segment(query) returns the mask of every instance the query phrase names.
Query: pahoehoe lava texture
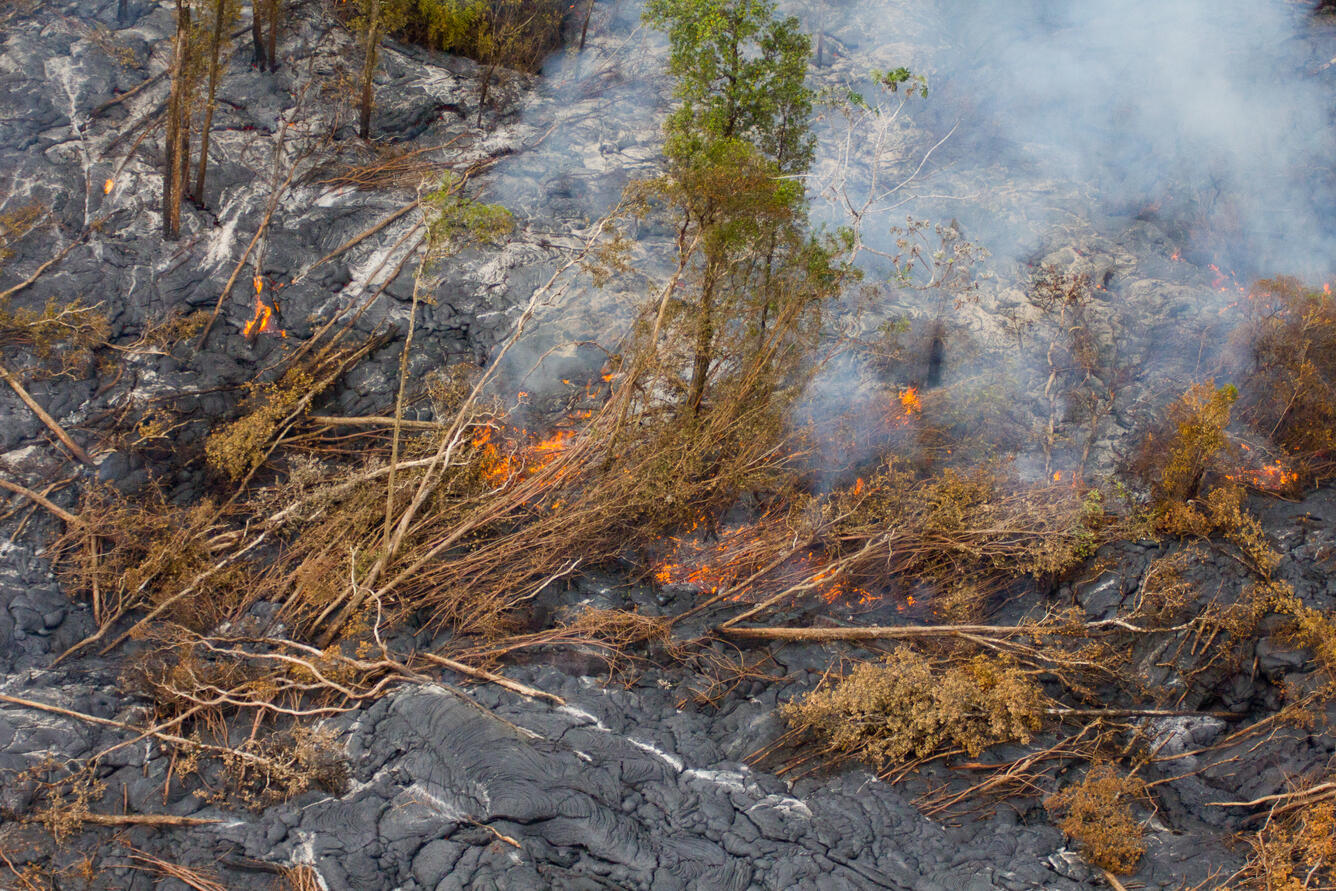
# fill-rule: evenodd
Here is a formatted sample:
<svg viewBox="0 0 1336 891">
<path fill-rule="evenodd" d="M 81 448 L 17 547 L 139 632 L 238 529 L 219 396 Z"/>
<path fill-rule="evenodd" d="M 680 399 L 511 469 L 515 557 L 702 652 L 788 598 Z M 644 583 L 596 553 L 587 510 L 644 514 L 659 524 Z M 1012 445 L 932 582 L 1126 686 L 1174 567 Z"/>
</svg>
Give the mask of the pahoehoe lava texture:
<svg viewBox="0 0 1336 891">
<path fill-rule="evenodd" d="M 486 687 L 410 687 L 330 721 L 349 757 L 349 787 L 337 792 L 313 791 L 258 813 L 210 806 L 175 783 L 162 793 L 171 766 L 154 745 L 126 746 L 101 764 L 108 798 L 135 812 L 211 818 L 218 823 L 169 831 L 128 828 L 122 838 L 178 862 L 208 865 L 229 888 L 264 887 L 275 864 L 310 864 L 333 891 L 475 888 L 650 889 L 1073 889 L 1105 887 L 1033 798 L 1008 800 L 941 824 L 914 806 L 923 778 L 894 787 L 850 767 L 785 780 L 746 759 L 784 731 L 775 710 L 782 700 L 813 687 L 838 654 L 822 646 L 775 646 L 771 682 L 744 681 L 706 708 L 691 703 L 698 679 L 683 667 L 649 667 L 629 686 L 609 684 L 575 660 L 508 667 L 506 673 L 567 700 L 558 708 Z M 15 245 L 0 288 L 16 283 L 97 221 L 98 228 L 19 298 L 28 308 L 75 297 L 106 306 L 117 344 L 132 343 L 147 320 L 173 308 L 211 308 L 270 201 L 275 139 L 292 117 L 302 73 L 353 53 L 352 37 L 297 13 L 283 43 L 292 61 L 273 76 L 252 70 L 239 49 L 220 93 L 206 210 L 187 210 L 183 242 L 167 246 L 158 238 L 156 149 L 131 150 L 124 134 L 148 124 L 165 94 L 162 85 L 98 114 L 94 110 L 158 72 L 172 21 L 166 5 L 48 2 L 6 23 L 0 39 L 0 183 L 11 203 L 49 204 L 57 228 Z M 422 306 L 410 374 L 488 355 L 524 299 L 565 254 L 572 229 L 657 159 L 662 90 L 603 95 L 656 63 L 652 54 L 623 53 L 639 4 L 601 1 L 591 44 L 622 60 L 589 83 L 506 78 L 479 128 L 473 64 L 392 44 L 385 53 L 376 126 L 393 145 L 409 150 L 458 138 L 461 159 L 500 161 L 484 181 L 520 220 L 516 240 L 498 253 L 470 252 L 454 261 L 432 304 Z M 32 396 L 87 442 L 122 407 L 168 400 L 184 424 L 158 459 L 114 450 L 88 475 L 130 493 L 158 474 L 169 500 L 196 499 L 206 480 L 177 460 L 237 406 L 235 388 L 273 360 L 275 342 L 246 343 L 240 331 L 253 310 L 243 280 L 205 348 L 128 352 L 116 387 L 87 373 L 31 383 Z M 116 721 L 139 720 L 143 705 L 123 690 L 120 662 L 87 650 L 53 668 L 52 659 L 95 629 L 88 605 L 67 599 L 41 550 L 54 525 L 40 512 L 13 541 L 0 541 L 0 691 Z M 1164 787 L 1164 809 L 1148 825 L 1148 848 L 1134 880 L 1146 887 L 1190 887 L 1237 868 L 1243 853 L 1228 842 L 1241 817 L 1205 803 L 1280 793 L 1290 777 L 1333 758 L 1331 735 L 1285 729 L 1261 751 L 1239 749 L 1240 761 Z M 1164 285 L 1168 239 L 1152 222 L 1123 223 L 1114 237 L 1072 228 L 1097 250 L 1044 252 L 1121 290 L 1100 297 L 1139 340 L 1155 340 L 1164 321 L 1202 311 L 1191 288 Z M 284 201 L 263 253 L 264 275 L 286 280 L 410 200 L 411 194 L 323 190 L 316 174 Z M 1324 489 L 1299 503 L 1257 507 L 1285 559 L 1278 572 L 1307 602 L 1335 605 L 1336 497 Z M 297 342 L 331 309 L 360 301 L 407 219 L 282 292 L 282 322 Z M 41 757 L 82 759 L 126 739 L 119 730 L 0 703 L 0 770 L 19 772 Z M 1214 679 L 1216 698 L 1236 711 L 1276 708 L 1287 685 L 1304 685 L 1313 667 L 1278 636 L 1264 636 L 1244 672 Z M 1096 619 L 1112 614 L 1169 545 L 1126 543 L 1107 550 L 1104 573 L 1050 594 Z M 0 387 L 0 460 L 6 473 L 54 480 L 58 466 L 43 427 L 6 387 Z M 382 413 L 392 400 L 398 350 L 377 353 L 323 397 L 330 414 Z M 641 587 L 583 580 L 546 607 L 585 602 L 665 614 L 685 608 Z M 1148 728 L 1170 753 L 1210 744 L 1225 732 L 1221 721 L 1175 718 Z M 405 326 L 411 269 L 358 322 L 361 331 Z M 180 888 L 140 870 L 100 876 L 103 888 Z M 7 855 L 19 865 L 41 857 L 41 829 L 23 825 Z M 939 331 L 924 356 L 929 386 L 954 373 Z M 34 801 L 35 789 L 16 782 L 0 788 L 0 808 L 19 814 Z M 335 99 L 311 94 L 308 120 L 332 127 Z M 1195 570 L 1216 580 L 1237 574 L 1237 565 L 1219 554 Z M 89 35 L 106 28 L 130 56 L 115 60 Z M 1022 298 L 1004 291 L 982 304 L 1002 311 Z M 1159 653 L 1135 651 L 1132 660 L 1153 669 Z M 72 507 L 70 488 L 52 497 Z"/>
</svg>

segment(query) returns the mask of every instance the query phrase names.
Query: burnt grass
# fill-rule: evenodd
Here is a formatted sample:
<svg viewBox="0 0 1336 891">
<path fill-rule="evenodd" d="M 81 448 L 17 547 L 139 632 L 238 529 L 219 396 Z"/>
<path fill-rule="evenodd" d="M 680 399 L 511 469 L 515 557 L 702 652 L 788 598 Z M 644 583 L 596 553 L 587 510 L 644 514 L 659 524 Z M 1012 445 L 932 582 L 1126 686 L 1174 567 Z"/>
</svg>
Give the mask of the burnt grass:
<svg viewBox="0 0 1336 891">
<path fill-rule="evenodd" d="M 1129 714 L 1048 719 L 1032 740 L 928 759 L 912 768 L 820 756 L 815 740 L 795 737 L 781 710 L 860 660 L 881 661 L 892 641 L 756 641 L 716 632 L 752 602 L 721 601 L 695 613 L 710 591 L 656 581 L 635 554 L 565 575 L 526 600 L 515 635 L 544 635 L 586 610 L 629 612 L 650 623 L 639 629 L 533 644 L 499 659 L 414 614 L 383 630 L 381 653 L 413 674 L 376 693 L 293 723 L 272 715 L 273 740 L 252 749 L 254 711 L 234 711 L 180 745 L 137 735 L 166 715 L 149 682 L 182 666 L 150 659 L 175 628 L 137 635 L 102 653 L 156 605 L 141 601 L 105 628 L 103 639 L 58 659 L 103 627 L 91 597 L 70 587 L 64 520 L 24 496 L 0 492 L 0 888 L 101 888 L 1100 888 L 1110 880 L 1044 802 L 1101 758 L 1135 770 L 1151 791 L 1129 803 L 1144 850 L 1121 881 L 1134 888 L 1218 887 L 1245 866 L 1265 805 L 1239 806 L 1331 778 L 1336 718 L 1320 653 L 1290 633 L 1293 616 L 1271 611 L 1237 632 L 1187 627 L 1194 613 L 1241 599 L 1259 577 L 1229 538 L 1128 532 L 1056 576 L 1008 578 L 991 591 L 973 621 L 998 627 L 1060 614 L 1079 625 L 1148 614 L 1143 602 L 1177 554 L 1184 600 L 1158 633 L 1101 637 L 1112 669 L 1080 677 L 1079 703 L 1065 674 L 1041 678 L 1052 701 Z M 209 433 L 246 412 L 247 384 L 277 380 L 286 361 L 340 312 L 349 344 L 369 347 L 315 395 L 307 413 L 340 417 L 392 415 L 414 278 L 397 245 L 412 223 L 397 218 L 344 253 L 317 264 L 413 201 L 412 177 L 466 170 L 516 214 L 517 230 L 504 247 L 470 249 L 449 261 L 430 301 L 419 305 L 407 377 L 421 383 L 440 368 L 480 368 L 506 339 L 518 310 L 569 255 L 589 213 L 655 165 L 662 94 L 614 91 L 652 69 L 653 53 L 625 54 L 636 4 L 598 3 L 589 48 L 595 74 L 498 77 L 480 114 L 475 63 L 390 42 L 378 86 L 375 151 L 351 138 L 355 119 L 329 78 L 353 60 L 355 41 L 313 6 L 294 5 L 279 72 L 257 72 L 237 46 L 219 95 L 210 183 L 202 206 L 187 206 L 179 243 L 158 235 L 158 135 L 136 142 L 165 100 L 161 54 L 173 29 L 170 10 L 141 2 L 14 4 L 0 37 L 0 208 L 42 207 L 39 225 L 5 246 L 0 290 L 20 284 L 67 246 L 59 261 L 5 300 L 9 314 L 79 301 L 105 321 L 96 344 L 43 351 L 40 341 L 6 340 L 3 360 L 35 400 L 95 458 L 83 467 L 9 387 L 0 388 L 0 474 L 74 512 L 93 494 L 154 505 L 172 518 L 227 499 L 235 485 L 204 460 Z M 1100 280 L 1091 328 L 1126 330 L 1133 363 L 1166 335 L 1185 350 L 1218 313 L 1189 306 L 1217 275 L 1169 259 L 1172 226 L 1131 217 L 1047 234 L 1034 259 Z M 1336 610 L 1336 492 L 1308 485 L 1281 499 L 1254 487 L 1245 501 L 1278 561 L 1266 576 L 1315 611 Z M 785 599 L 755 624 L 807 628 L 942 625 L 930 588 L 889 580 L 882 599 Z M 1163 384 L 1182 371 L 1169 360 L 1141 377 L 1091 449 L 1091 468 L 1107 474 L 1166 401 Z M 196 614 L 170 616 L 217 640 L 289 635 L 282 597 L 258 588 L 241 618 L 210 624 L 206 585 Z M 1006 335 L 986 326 L 909 350 L 949 386 L 967 358 L 1012 349 Z M 309 454 L 343 467 L 384 441 L 315 424 Z M 255 273 L 277 294 L 280 335 L 246 336 Z M 545 373 L 597 381 L 607 355 L 586 345 L 559 351 Z M 441 651 L 548 695 L 537 699 L 418 658 Z M 256 753 L 286 766 L 260 775 L 219 751 L 191 754 L 191 741 Z M 263 247 L 245 264 L 206 340 L 197 339 L 252 237 L 264 228 Z M 1016 399 L 1026 424 L 1047 418 L 1041 380 Z M 376 658 L 350 648 L 325 664 L 347 684 L 373 686 L 339 660 Z M 424 384 L 407 406 L 409 421 L 441 420 Z M 257 484 L 282 483 L 297 465 L 276 460 L 257 470 Z M 943 664 L 975 651 L 951 640 L 924 648 Z M 583 331 L 577 320 L 533 348 L 529 361 Z M 980 783 L 1047 749 L 1051 755 L 984 789 Z M 272 201 L 289 163 L 298 165 L 292 187 Z M 756 519 L 745 504 L 725 524 Z"/>
</svg>

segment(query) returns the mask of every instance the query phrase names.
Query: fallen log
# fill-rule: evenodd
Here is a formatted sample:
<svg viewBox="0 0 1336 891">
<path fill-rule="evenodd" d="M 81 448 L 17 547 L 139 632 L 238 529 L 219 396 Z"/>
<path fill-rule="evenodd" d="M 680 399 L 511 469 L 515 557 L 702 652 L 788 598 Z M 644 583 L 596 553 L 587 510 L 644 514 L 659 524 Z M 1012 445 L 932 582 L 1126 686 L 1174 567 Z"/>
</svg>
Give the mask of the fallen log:
<svg viewBox="0 0 1336 891">
<path fill-rule="evenodd" d="M 731 637 L 768 640 L 815 642 L 828 641 L 850 641 L 958 636 L 1008 637 L 1020 634 L 1034 633 L 1036 629 L 1019 626 L 955 625 L 931 626 L 864 626 L 821 628 L 781 627 L 720 627 L 718 631 Z"/>
<path fill-rule="evenodd" d="M 76 523 L 79 518 L 55 504 L 39 493 L 0 477 L 0 488 L 28 498 L 38 505 L 44 508 L 63 521 L 68 524 Z"/>
<path fill-rule="evenodd" d="M 15 375 L 2 365 L 0 365 L 0 376 L 15 392 L 19 397 L 78 460 L 89 466 L 97 466 L 93 460 L 84 449 L 75 442 L 64 430 L 33 398 L 22 385 Z"/>
<path fill-rule="evenodd" d="M 479 680 L 492 683 L 523 696 L 549 701 L 559 706 L 565 706 L 567 701 L 556 695 L 512 680 L 496 673 L 472 667 L 449 658 L 430 653 L 418 653 L 419 656 L 457 673 Z"/>
</svg>

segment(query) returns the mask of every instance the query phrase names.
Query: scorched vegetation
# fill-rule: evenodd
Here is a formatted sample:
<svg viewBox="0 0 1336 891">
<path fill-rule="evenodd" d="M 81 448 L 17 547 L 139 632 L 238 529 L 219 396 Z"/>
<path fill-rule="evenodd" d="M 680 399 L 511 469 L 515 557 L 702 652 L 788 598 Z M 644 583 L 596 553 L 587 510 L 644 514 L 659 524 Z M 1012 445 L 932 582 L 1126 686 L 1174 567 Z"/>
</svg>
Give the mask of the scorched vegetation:
<svg viewBox="0 0 1336 891">
<path fill-rule="evenodd" d="M 1024 420 L 986 389 L 958 390 L 940 380 L 944 332 L 971 301 L 971 264 L 984 255 L 953 226 L 908 221 L 878 278 L 862 218 L 843 228 L 814 226 L 809 185 L 816 158 L 810 36 L 768 0 L 648 0 L 644 22 L 667 35 L 674 98 L 658 174 L 631 183 L 608 215 L 587 223 L 512 318 L 513 328 L 484 361 L 411 372 L 416 326 L 454 258 L 510 239 L 516 219 L 475 187 L 482 164 L 455 169 L 385 145 L 365 164 L 300 164 L 334 138 L 311 134 L 276 185 L 253 248 L 292 182 L 303 177 L 343 189 L 412 188 L 406 241 L 417 266 L 394 331 L 360 334 L 356 322 L 385 288 L 321 321 L 309 339 L 286 340 L 272 281 L 234 269 L 218 305 L 249 278 L 256 311 L 245 338 L 273 338 L 284 347 L 180 467 L 207 474 L 209 497 L 171 499 L 157 480 L 134 497 L 91 483 L 73 512 L 14 482 L 4 486 L 58 515 L 65 528 L 51 552 L 70 594 L 89 603 L 96 630 L 60 657 L 117 654 L 144 714 L 133 722 L 78 715 L 152 740 L 172 757 L 170 780 L 219 805 L 263 808 L 316 788 L 339 794 L 349 775 L 337 738 L 320 724 L 403 685 L 436 682 L 443 671 L 561 705 L 559 696 L 506 678 L 506 663 L 565 648 L 596 654 L 622 678 L 645 658 L 687 666 L 729 686 L 722 648 L 826 643 L 832 660 L 820 680 L 785 691 L 787 732 L 758 746 L 754 759 L 788 776 L 854 762 L 916 786 L 924 811 L 939 816 L 1011 797 L 1041 801 L 1094 865 L 1116 874 L 1136 869 L 1158 790 L 1318 717 L 1336 693 L 1336 621 L 1296 595 L 1253 508 L 1256 495 L 1292 495 L 1329 474 L 1336 427 L 1336 306 L 1330 292 L 1281 278 L 1257 283 L 1229 362 L 1160 399 L 1120 473 L 1102 472 L 1094 450 L 1114 422 L 1129 373 L 1115 338 L 1101 329 L 1093 280 L 1044 266 L 1024 286 L 1031 322 L 1015 334 L 1041 344 L 1035 415 Z M 534 70 L 557 42 L 568 5 L 501 0 L 365 0 L 338 13 L 359 33 L 358 132 L 371 136 L 380 41 L 393 33 L 482 63 L 480 107 L 499 69 Z M 169 96 L 163 112 L 163 230 L 169 240 L 181 235 L 183 201 L 207 205 L 211 121 L 236 4 L 177 0 Z M 1311 887 L 1331 876 L 1332 779 L 1311 776 L 1289 793 L 1221 806 L 1267 813 L 1241 879 L 1280 889 Z M 22 355 L 26 375 L 58 374 L 112 350 L 102 304 L 73 300 L 36 311 L 11 308 L 0 292 L 4 380 L 35 407 L 8 357 Z M 639 296 L 584 364 L 551 387 L 536 336 L 582 290 L 629 282 Z M 23 776 L 39 790 L 36 816 L 58 839 L 113 816 L 97 808 L 99 766 L 125 742 L 79 765 L 41 763 Z M 1262 636 L 1281 638 L 1314 670 L 1266 714 L 1221 705 L 1226 679 L 1250 664 Z M 928 372 L 909 372 L 908 320 L 851 335 L 849 309 L 901 287 L 933 291 L 944 311 L 930 326 Z M 394 400 L 372 415 L 328 415 L 326 397 L 375 352 L 400 351 Z M 600 606 L 551 611 L 552 594 L 597 571 L 663 593 L 661 615 Z M 1116 554 L 1156 548 L 1142 575 L 1099 611 L 1083 609 L 1072 592 L 1112 576 Z M 285 6 L 271 0 L 253 10 L 254 60 L 270 74 L 279 61 Z M 138 453 L 170 447 L 173 416 L 146 412 L 125 421 L 117 446 Z M 1163 721 L 1183 718 L 1227 722 L 1220 741 L 1190 753 L 1167 749 Z M 0 254 L 41 227 L 44 209 L 28 204 L 0 216 Z M 197 319 L 160 322 L 135 348 L 169 349 L 213 327 Z M 925 97 L 926 82 L 903 69 L 872 76 L 869 89 Z M 816 386 L 825 371 L 852 366 L 867 374 L 842 402 Z M 871 119 L 874 102 L 849 88 L 840 108 L 854 121 Z M 663 256 L 648 261 L 632 242 L 637 231 L 662 235 Z M 43 411 L 43 423 L 82 461 L 90 457 Z M 1221 555 L 1233 574 L 1205 585 L 1208 557 Z"/>
</svg>

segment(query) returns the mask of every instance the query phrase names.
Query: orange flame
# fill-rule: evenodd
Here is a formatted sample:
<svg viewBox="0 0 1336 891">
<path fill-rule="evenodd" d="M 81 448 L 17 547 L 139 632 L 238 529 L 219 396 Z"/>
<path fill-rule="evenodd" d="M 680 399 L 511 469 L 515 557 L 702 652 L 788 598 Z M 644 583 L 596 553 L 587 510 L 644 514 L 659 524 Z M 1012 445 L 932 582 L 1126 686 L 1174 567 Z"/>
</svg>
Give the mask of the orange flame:
<svg viewBox="0 0 1336 891">
<path fill-rule="evenodd" d="M 114 178 L 108 178 L 104 184 L 104 194 L 108 195 L 113 191 L 115 184 Z"/>
<path fill-rule="evenodd" d="M 551 464 L 567 448 L 577 433 L 573 430 L 559 430 L 545 438 L 526 442 L 527 434 L 517 428 L 508 428 L 500 445 L 492 440 L 497 428 L 481 427 L 473 435 L 472 444 L 479 457 L 479 463 L 482 476 L 490 484 L 500 486 L 529 477 Z M 590 412 L 577 412 L 574 416 L 590 416 Z"/>
<path fill-rule="evenodd" d="M 282 337 L 287 337 L 286 332 L 278 328 L 275 319 L 275 309 L 268 304 L 262 297 L 263 289 L 263 279 L 258 275 L 254 277 L 255 299 L 255 310 L 253 318 L 245 325 L 243 333 L 245 337 L 249 339 L 261 333 L 277 334 Z"/>
<path fill-rule="evenodd" d="M 1054 472 L 1052 478 L 1054 483 L 1060 483 L 1062 479 L 1062 472 L 1059 470 Z"/>
<path fill-rule="evenodd" d="M 1244 483 L 1260 489 L 1276 492 L 1284 491 L 1295 486 L 1299 480 L 1299 473 L 1287 468 L 1282 462 L 1278 461 L 1259 468 L 1245 471 L 1237 475 L 1229 474 L 1225 477 L 1232 481 Z"/>
<path fill-rule="evenodd" d="M 702 524 L 701 519 L 681 538 L 674 537 L 672 550 L 654 567 L 653 576 L 658 584 L 689 588 L 700 594 L 715 594 L 751 576 L 761 555 L 756 551 L 757 535 L 755 527 L 742 525 L 719 531 L 717 540 L 712 543 L 692 534 Z M 838 569 L 825 566 L 820 555 L 810 553 L 793 557 L 786 565 L 789 571 L 797 571 L 811 580 L 813 593 L 829 603 L 871 604 L 879 600 L 878 596 L 845 580 Z M 748 593 L 740 590 L 732 599 L 743 599 Z"/>
<path fill-rule="evenodd" d="M 922 411 L 922 405 L 917 387 L 909 387 L 902 390 L 899 394 L 898 398 L 906 416 L 911 416 Z"/>
</svg>

